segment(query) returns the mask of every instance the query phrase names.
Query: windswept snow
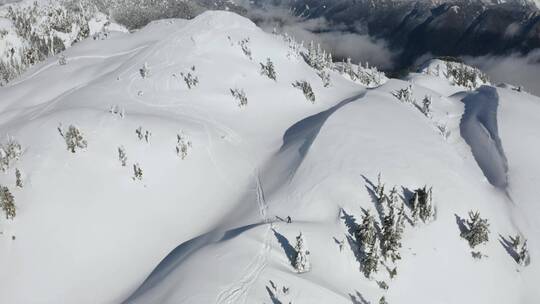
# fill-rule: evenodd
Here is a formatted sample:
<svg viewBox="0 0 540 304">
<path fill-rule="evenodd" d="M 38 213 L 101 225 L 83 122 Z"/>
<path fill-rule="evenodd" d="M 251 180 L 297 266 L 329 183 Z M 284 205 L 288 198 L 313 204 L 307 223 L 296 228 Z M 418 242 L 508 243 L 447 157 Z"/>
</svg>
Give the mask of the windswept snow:
<svg viewBox="0 0 540 304">
<path fill-rule="evenodd" d="M 377 303 L 383 294 L 389 303 L 536 303 L 540 294 L 534 283 L 540 278 L 539 209 L 534 188 L 539 179 L 540 98 L 511 89 L 486 86 L 471 91 L 453 84 L 450 79 L 417 72 L 402 80 L 390 79 L 379 87 L 367 88 L 331 69 L 331 86 L 325 87 L 317 72 L 299 56 L 292 56 L 289 42 L 281 36 L 265 33 L 245 18 L 226 12 L 207 12 L 191 20 L 159 20 L 134 33 L 117 33 L 104 40 L 84 40 L 66 51 L 67 65 L 60 65 L 57 58 L 49 58 L 0 91 L 0 144 L 8 134 L 22 144 L 23 154 L 0 178 L 0 184 L 9 187 L 16 199 L 17 217 L 0 221 L 0 303 Z M 398 268 L 393 280 L 383 264 L 370 280 L 362 274 L 354 231 L 362 219 L 363 209 L 370 210 L 377 220 L 383 216 L 372 192 L 380 172 L 388 191 L 395 185 L 400 197 L 407 201 L 417 187 L 432 186 L 436 217 L 431 224 L 406 225 L 400 252 L 403 259 L 385 266 Z M 488 256 L 476 261 L 468 244 L 460 235 L 461 222 L 470 210 L 477 210 L 490 221 L 490 241 L 476 249 Z M 502 239 L 519 233 L 528 240 L 532 264 L 520 267 L 504 248 Z M 74 125 L 81 131 L 88 146 L 71 154 L 57 128 Z M 300 274 L 294 270 L 296 236 L 302 233 L 305 239 L 312 271 Z M 292 85 L 296 81 L 309 81 L 316 98 L 314 104 Z M 260 65 L 271 59 L 278 75 L 275 81 L 261 74 Z M 235 88 L 244 92 L 248 103 L 240 107 L 231 93 Z M 410 87 L 412 102 L 399 101 L 394 93 Z M 16 188 L 15 169 L 21 170 L 25 187 Z M 426 95 L 431 101 L 429 114 L 421 111 Z M 122 146 L 128 164 L 123 167 L 117 151 Z M 189 73 L 199 81 L 191 87 L 183 77 Z M 133 166 L 142 168 L 142 179 L 134 176 Z M 390 287 L 387 291 L 378 286 L 382 280 Z"/>
</svg>

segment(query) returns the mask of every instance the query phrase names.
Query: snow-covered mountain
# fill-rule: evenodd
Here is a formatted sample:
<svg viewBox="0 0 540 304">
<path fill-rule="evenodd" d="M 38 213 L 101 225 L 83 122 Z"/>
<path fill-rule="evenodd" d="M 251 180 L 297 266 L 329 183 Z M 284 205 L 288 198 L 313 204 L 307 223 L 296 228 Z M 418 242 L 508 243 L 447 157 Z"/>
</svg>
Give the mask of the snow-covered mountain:
<svg viewBox="0 0 540 304">
<path fill-rule="evenodd" d="M 495 86 L 478 70 L 453 62 L 432 59 L 404 80 L 389 79 L 365 65 L 331 64 L 326 53 L 313 45 L 302 46 L 289 36 L 265 33 L 247 19 L 233 13 L 208 11 L 189 21 L 178 19 L 155 21 L 135 33 L 114 32 L 101 39 L 87 39 L 37 65 L 0 90 L 0 129 L 2 133 L 0 199 L 6 219 L 0 221 L 0 303 L 379 303 L 382 296 L 389 303 L 536 303 L 540 297 L 536 283 L 540 277 L 540 209 L 535 186 L 540 180 L 540 99 L 508 84 Z M 469 211 L 477 211 L 489 223 L 488 241 L 472 248 L 466 237 L 483 235 L 482 227 L 467 224 Z M 367 210 L 374 217 L 373 246 L 369 248 L 357 232 Z M 377 270 L 366 276 L 368 253 L 378 255 Z M 304 242 L 302 248 L 294 248 L 301 232 Z M 522 241 L 513 248 L 511 239 L 519 235 Z M 298 273 L 298 259 L 307 272 Z"/>
</svg>

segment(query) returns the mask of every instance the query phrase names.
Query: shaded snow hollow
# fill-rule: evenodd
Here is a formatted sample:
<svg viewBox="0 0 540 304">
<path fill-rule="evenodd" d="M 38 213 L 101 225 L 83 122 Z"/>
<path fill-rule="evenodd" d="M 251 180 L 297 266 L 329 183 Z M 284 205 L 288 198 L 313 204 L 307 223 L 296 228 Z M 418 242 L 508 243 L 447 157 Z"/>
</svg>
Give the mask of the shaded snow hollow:
<svg viewBox="0 0 540 304">
<path fill-rule="evenodd" d="M 372 90 L 331 71 L 331 87 L 325 88 L 318 74 L 299 57 L 291 56 L 289 45 L 279 36 L 265 33 L 245 18 L 226 12 L 206 12 L 192 20 L 158 20 L 136 33 L 115 35 L 108 40 L 85 40 L 66 51 L 67 65 L 59 65 L 56 57 L 39 64 L 9 86 L 0 88 L 0 130 L 20 141 L 24 151 L 21 159 L 0 178 L 0 183 L 12 189 L 18 209 L 16 219 L 0 221 L 0 303 L 376 303 L 383 294 L 389 303 L 536 303 L 540 295 L 535 283 L 540 279 L 538 218 L 540 211 L 529 183 L 538 179 L 540 168 L 533 163 L 524 171 L 533 156 L 520 154 L 523 143 L 515 139 L 526 135 L 534 152 L 539 150 L 540 98 L 509 89 L 486 86 L 470 93 L 451 85 L 444 78 L 412 73 L 407 81 L 393 79 Z M 397 277 L 391 280 L 383 264 L 371 280 L 363 276 L 351 231 L 361 220 L 362 208 L 379 214 L 371 192 L 379 172 L 389 189 L 395 184 L 400 195 L 407 200 L 415 188 L 432 185 L 437 215 L 435 222 L 405 228 Z M 460 237 L 456 218 L 465 218 L 469 210 L 477 210 L 490 221 L 490 242 L 477 248 L 488 257 L 475 261 L 467 242 Z M 518 266 L 498 240 L 519 233 L 528 238 L 532 264 L 525 268 Z M 79 126 L 88 143 L 87 149 L 70 154 L 57 130 L 58 124 Z M 305 237 L 312 269 L 300 275 L 293 270 L 295 237 L 301 232 Z M 392 94 L 411 85 L 417 103 L 427 95 L 432 97 L 432 113 L 428 118 L 414 105 L 401 102 Z M 176 155 L 177 135 L 185 134 L 193 144 L 184 160 Z M 313 104 L 291 83 L 304 80 L 310 83 L 317 100 Z M 269 57 L 276 67 L 277 81 L 261 76 L 260 67 Z M 244 89 L 249 103 L 241 108 L 229 90 Z M 199 84 L 189 90 L 180 75 L 190 72 L 198 76 Z M 22 189 L 15 187 L 15 167 L 21 170 L 25 183 Z M 151 131 L 149 142 L 137 139 L 136 128 Z M 122 168 L 117 152 L 119 145 L 127 152 L 127 166 Z M 139 164 L 144 173 L 141 181 L 133 179 L 132 165 Z M 498 189 L 502 187 L 516 193 L 513 205 Z M 112 105 L 125 110 L 124 119 L 108 112 Z M 247 57 L 240 44 L 246 39 L 252 55 Z M 149 74 L 143 78 L 139 70 L 146 64 Z M 376 281 L 385 281 L 390 289 L 382 290 Z M 528 115 L 514 127 L 511 120 Z M 292 218 L 290 225 L 280 219 Z"/>
</svg>

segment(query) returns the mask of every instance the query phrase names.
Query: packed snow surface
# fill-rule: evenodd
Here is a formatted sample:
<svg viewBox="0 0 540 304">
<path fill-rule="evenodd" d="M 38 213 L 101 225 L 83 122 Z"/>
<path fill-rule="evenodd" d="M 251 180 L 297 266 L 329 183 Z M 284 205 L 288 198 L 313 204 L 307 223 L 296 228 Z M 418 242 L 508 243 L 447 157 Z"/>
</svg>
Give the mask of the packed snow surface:
<svg viewBox="0 0 540 304">
<path fill-rule="evenodd" d="M 0 91 L 0 128 L 4 144 L 11 137 L 22 145 L 22 154 L 0 177 L 0 184 L 9 188 L 15 198 L 17 217 L 0 221 L 0 303 L 377 303 L 382 296 L 391 303 L 538 303 L 540 271 L 540 208 L 535 190 L 540 182 L 540 99 L 509 86 L 494 87 L 487 84 L 471 91 L 454 85 L 447 79 L 417 72 L 402 80 L 391 79 L 375 88 L 367 88 L 334 70 L 330 71 L 331 86 L 325 87 L 316 71 L 280 35 L 266 34 L 247 19 L 231 13 L 210 11 L 190 20 L 159 20 L 134 33 L 116 33 L 103 40 L 84 40 L 64 52 L 66 64 L 60 64 L 57 56 L 35 66 Z M 431 223 L 406 224 L 398 262 L 386 261 L 369 280 L 361 271 L 353 230 L 362 220 L 363 209 L 371 211 L 379 221 L 380 211 L 373 195 L 378 173 L 389 191 L 394 184 L 401 198 L 408 200 L 416 188 L 432 186 L 436 217 Z M 468 242 L 460 236 L 460 223 L 473 209 L 489 220 L 489 242 L 475 248 L 484 257 L 473 259 Z M 517 265 L 504 240 L 518 234 L 527 239 L 532 262 L 527 266 Z M 312 270 L 299 274 L 293 269 L 296 237 L 301 231 L 305 239 Z M 88 147 L 68 151 L 64 137 L 71 124 L 81 131 Z M 301 90 L 291 85 L 298 80 L 310 83 L 316 100 L 308 101 Z M 277 76 L 275 81 L 261 74 L 261 65 L 272 60 Z M 400 102 L 395 93 L 410 86 L 413 102 Z M 422 113 L 422 101 L 428 95 L 431 99 L 430 113 Z M 245 106 L 230 93 L 236 90 L 248 97 Z M 24 187 L 16 187 L 15 169 L 21 172 Z M 119 148 L 125 152 L 126 167 L 119 158 Z M 397 276 L 390 280 L 389 270 L 397 266 Z M 387 290 L 378 286 L 384 280 Z"/>
</svg>

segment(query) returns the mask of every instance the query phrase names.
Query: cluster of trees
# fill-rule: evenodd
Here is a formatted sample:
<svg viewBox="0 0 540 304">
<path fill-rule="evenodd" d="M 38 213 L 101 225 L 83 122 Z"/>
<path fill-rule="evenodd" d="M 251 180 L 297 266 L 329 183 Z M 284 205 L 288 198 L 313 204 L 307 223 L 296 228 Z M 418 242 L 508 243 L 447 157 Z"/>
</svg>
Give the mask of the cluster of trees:
<svg viewBox="0 0 540 304">
<path fill-rule="evenodd" d="M 295 88 L 301 89 L 306 99 L 312 103 L 315 103 L 316 97 L 315 99 L 315 95 L 309 82 L 305 81 L 296 81 L 291 85 Z"/>
<path fill-rule="evenodd" d="M 0 59 L 0 73 L 1 83 L 6 83 L 18 76 L 29 67 L 47 58 L 63 51 L 70 45 L 88 37 L 90 33 L 90 20 L 98 14 L 99 10 L 95 0 L 65 0 L 45 4 L 36 2 L 28 6 L 8 6 L 7 17 L 12 23 L 17 36 L 21 39 L 22 43 L 18 45 L 9 46 L 6 53 L 4 58 Z"/>
<path fill-rule="evenodd" d="M 188 150 L 192 147 L 192 143 L 191 142 L 183 131 L 181 131 L 181 132 L 177 134 L 177 139 L 176 152 L 179 157 L 183 160 L 187 157 L 188 153 Z"/>
<path fill-rule="evenodd" d="M 415 100 L 413 95 L 412 86 L 413 85 L 410 85 L 403 89 L 400 89 L 392 94 L 401 101 L 405 103 L 415 104 Z"/>
<path fill-rule="evenodd" d="M 125 110 L 124 108 L 117 105 L 114 105 L 110 107 L 109 112 L 110 113 L 115 116 L 117 116 L 123 119 L 125 116 Z"/>
<path fill-rule="evenodd" d="M 403 200 L 398 193 L 396 186 L 387 192 L 379 174 L 377 186 L 373 190 L 376 200 L 376 206 L 379 213 L 380 222 L 380 226 L 375 217 L 371 214 L 369 210 L 363 210 L 363 215 L 361 223 L 356 230 L 355 235 L 361 253 L 361 269 L 365 277 L 370 278 L 372 274 L 377 272 L 380 259 L 389 260 L 394 263 L 402 258 L 399 251 L 402 246 L 401 241 L 405 226 L 405 220 L 407 217 Z M 425 223 L 434 218 L 434 210 L 432 200 L 432 190 L 426 186 L 415 191 L 413 196 L 410 200 L 411 217 L 421 218 Z M 397 275 L 397 267 L 388 270 L 391 278 Z"/>
<path fill-rule="evenodd" d="M 190 70 L 192 70 L 186 74 L 185 75 L 182 71 L 180 74 L 182 77 L 188 88 L 189 89 L 190 89 L 197 86 L 199 83 L 199 81 L 198 76 L 197 76 L 194 74 L 196 69 L 195 66 L 192 66 Z M 193 71 L 193 75 L 192 73 Z"/>
<path fill-rule="evenodd" d="M 364 85 L 368 87 L 372 87 L 379 86 L 382 82 L 385 76 L 383 72 L 378 71 L 378 69 L 374 66 L 370 67 L 367 61 L 364 67 L 360 61 L 356 67 L 352 62 L 351 58 L 347 58 L 347 60 L 337 65 L 337 70 L 342 74 L 346 75 L 353 81 L 358 81 Z"/>
<path fill-rule="evenodd" d="M 247 106 L 248 102 L 248 100 L 246 94 L 243 89 L 240 89 L 236 88 L 234 89 L 230 89 L 230 91 L 234 99 L 235 98 L 238 102 L 238 106 L 240 107 Z"/>
<path fill-rule="evenodd" d="M 321 48 L 320 44 L 315 45 L 315 44 L 312 40 L 307 49 L 307 54 L 303 54 L 305 60 L 308 65 L 317 70 L 330 69 L 332 68 L 333 64 L 332 54 L 329 51 L 328 53 L 323 49 Z"/>
<path fill-rule="evenodd" d="M 274 65 L 270 58 L 267 58 L 266 63 L 267 64 L 261 63 L 260 62 L 261 70 L 261 74 L 267 77 L 272 80 L 276 81 L 277 79 L 277 73 L 276 73 Z"/>
<path fill-rule="evenodd" d="M 488 78 L 486 74 L 475 68 L 465 65 L 462 63 L 458 63 L 446 61 L 446 73 L 445 77 L 450 80 L 456 85 L 464 87 L 470 89 L 475 89 L 481 85 L 488 83 Z"/>
<path fill-rule="evenodd" d="M 64 138 L 68 151 L 75 153 L 77 149 L 87 149 L 87 142 L 81 130 L 74 125 L 70 125 L 67 130 L 63 130 L 62 125 L 59 125 L 57 129 L 60 135 Z"/>
<path fill-rule="evenodd" d="M 242 50 L 243 54 L 249 58 L 251 61 L 252 59 L 252 53 L 249 45 L 250 41 L 250 38 L 247 38 L 240 40 L 238 43 Z"/>
<path fill-rule="evenodd" d="M 138 139 L 141 141 L 144 139 L 146 143 L 149 143 L 152 133 L 148 130 L 143 130 L 141 125 L 135 131 L 136 134 Z"/>
</svg>

